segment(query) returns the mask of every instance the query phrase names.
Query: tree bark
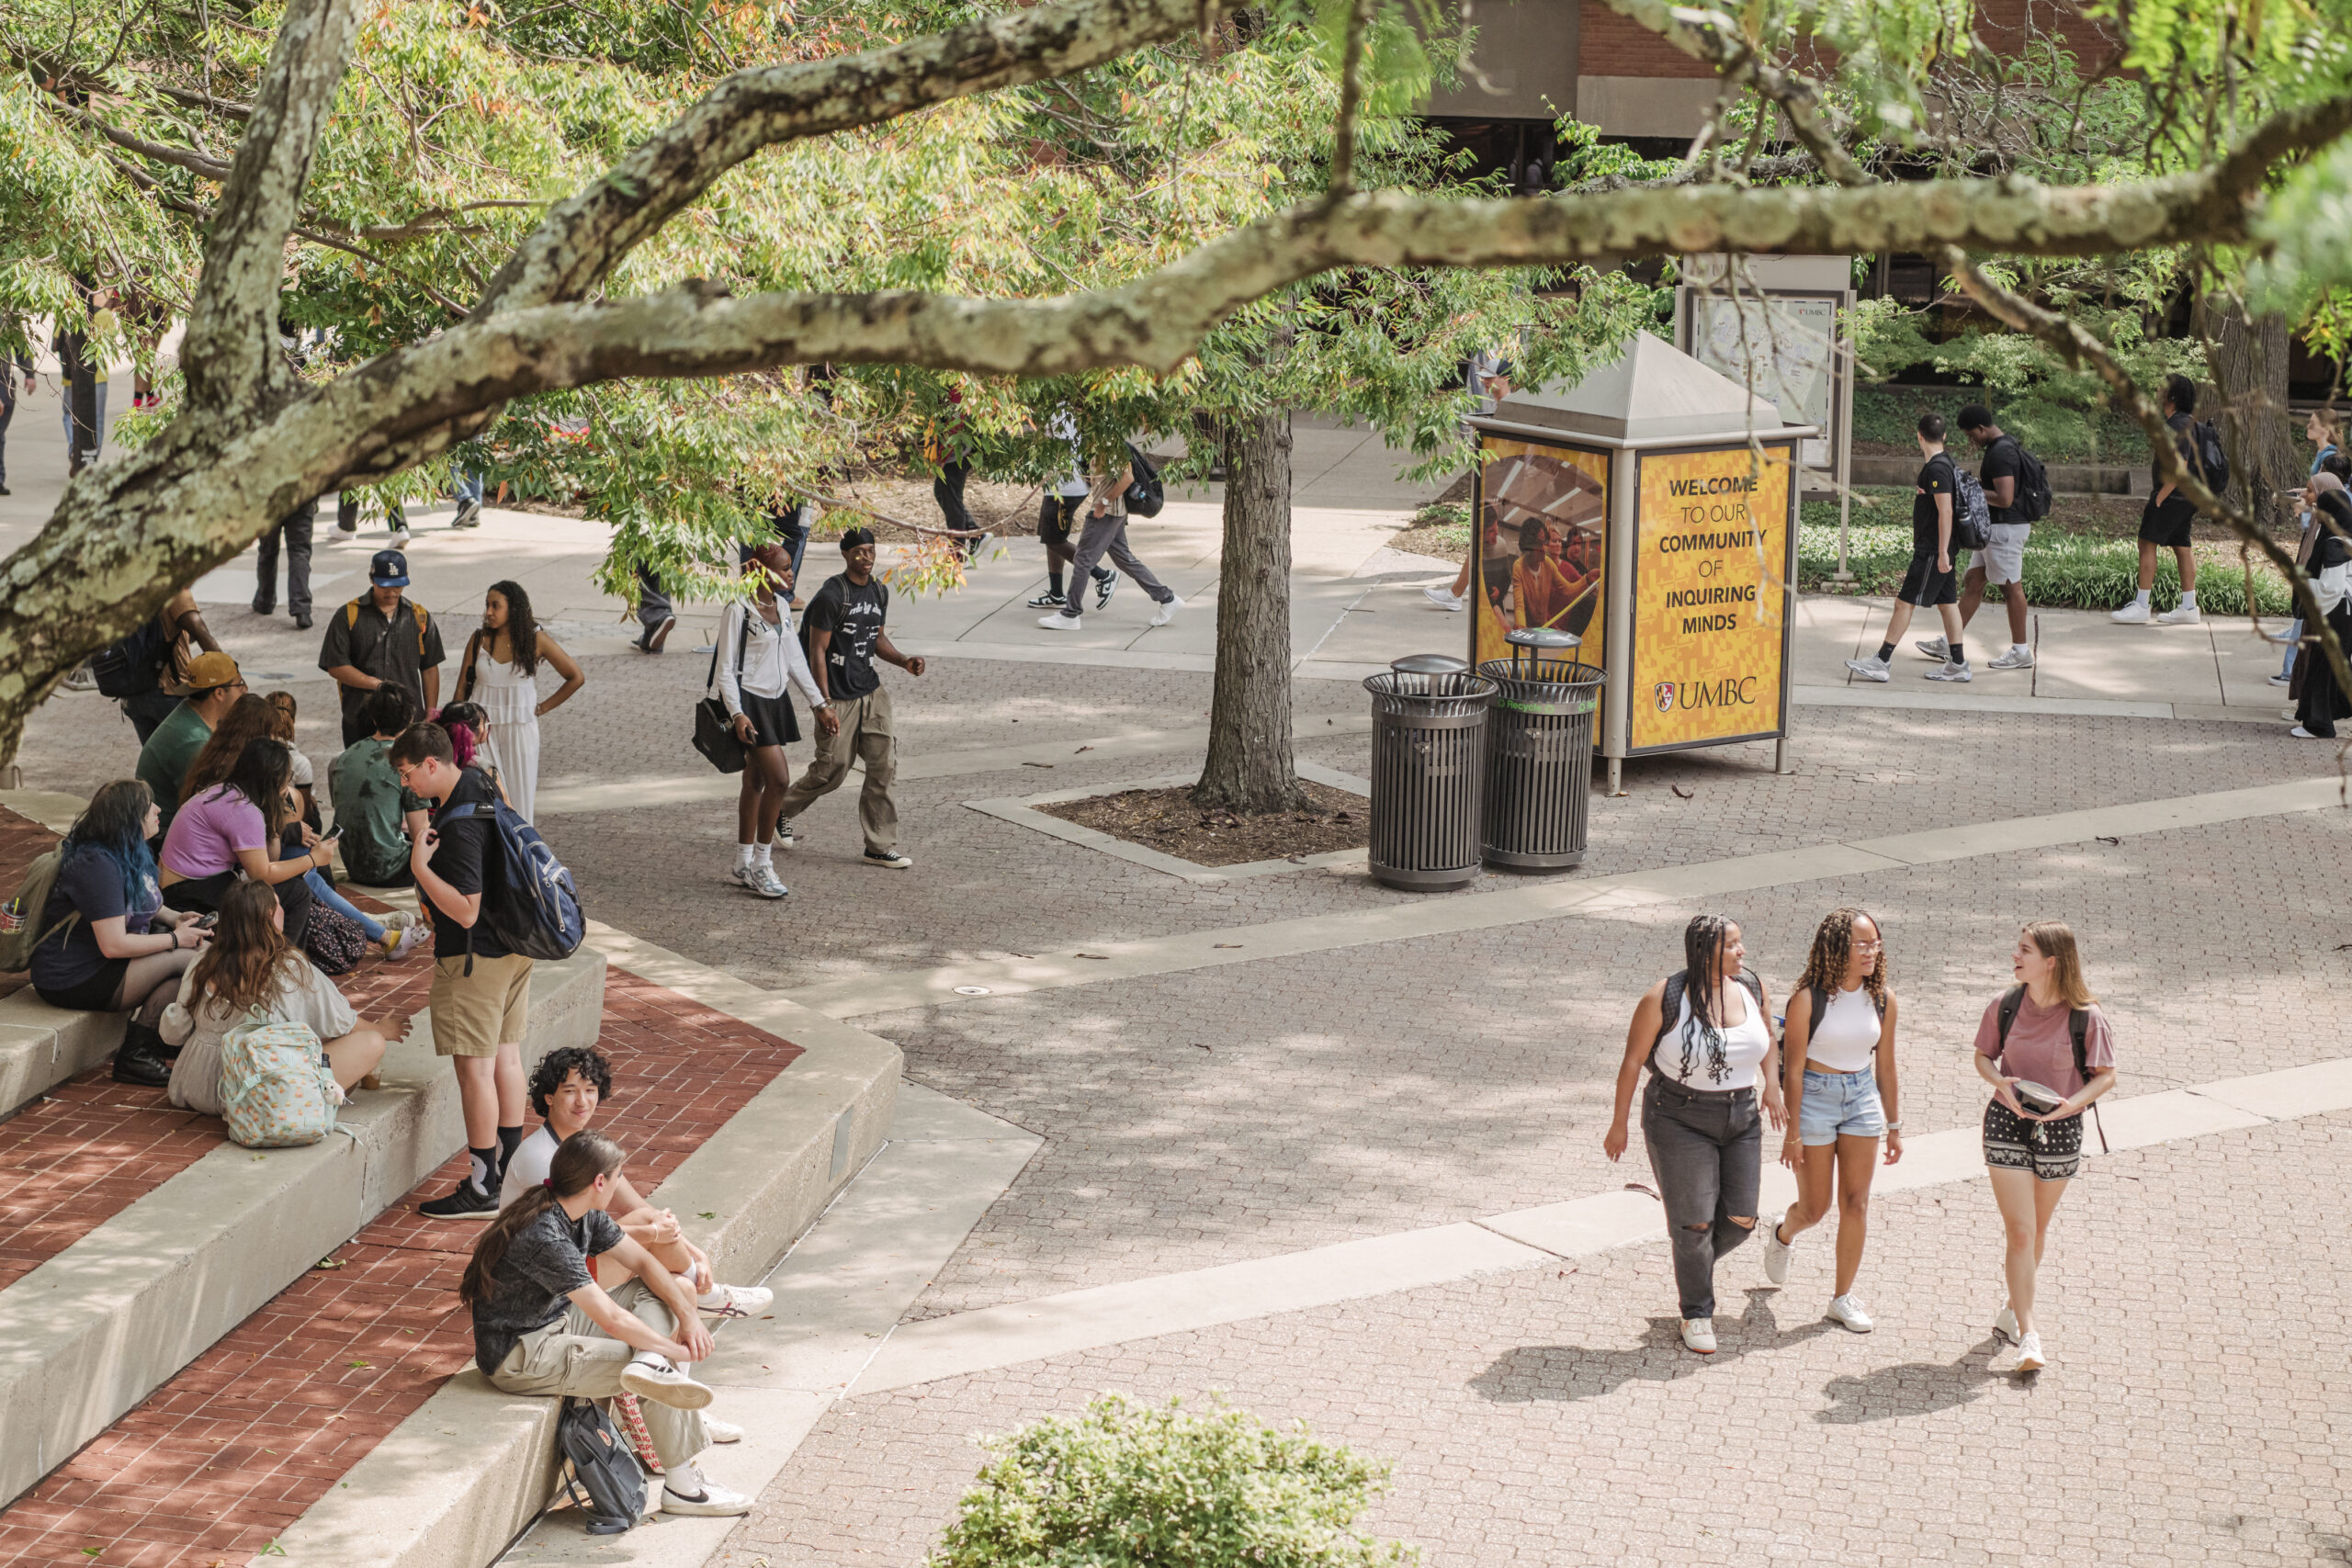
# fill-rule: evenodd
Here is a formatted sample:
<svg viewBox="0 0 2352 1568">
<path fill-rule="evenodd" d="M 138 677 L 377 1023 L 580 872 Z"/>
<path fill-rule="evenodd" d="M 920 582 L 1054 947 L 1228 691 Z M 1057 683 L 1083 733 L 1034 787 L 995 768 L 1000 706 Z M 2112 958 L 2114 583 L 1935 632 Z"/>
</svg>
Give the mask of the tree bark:
<svg viewBox="0 0 2352 1568">
<path fill-rule="evenodd" d="M 2196 330 L 2211 344 L 2210 367 L 2219 397 L 2211 413 L 2200 405 L 2199 414 L 2213 419 L 2232 460 L 2232 487 L 2247 511 L 2267 528 L 2282 525 L 2286 508 L 2279 492 L 2301 485 L 2306 474 L 2297 454 L 2288 407 L 2289 327 L 2284 317 L 2275 312 L 2250 320 L 2238 302 L 2214 295 L 2199 302 Z"/>
<path fill-rule="evenodd" d="M 1216 672 L 1207 758 L 1192 799 L 1203 807 L 1253 813 L 1295 810 L 1306 804 L 1294 764 L 1291 675 L 1290 552 L 1292 438 L 1287 410 L 1275 410 L 1226 420 L 1222 445 L 1226 473 Z"/>
</svg>

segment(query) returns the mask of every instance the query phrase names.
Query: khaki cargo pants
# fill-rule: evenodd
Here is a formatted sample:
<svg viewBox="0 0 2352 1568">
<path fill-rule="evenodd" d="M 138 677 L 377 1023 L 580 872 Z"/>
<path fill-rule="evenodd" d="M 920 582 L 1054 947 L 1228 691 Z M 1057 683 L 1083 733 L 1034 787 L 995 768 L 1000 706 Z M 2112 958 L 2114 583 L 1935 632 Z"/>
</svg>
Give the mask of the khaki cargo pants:
<svg viewBox="0 0 2352 1568">
<path fill-rule="evenodd" d="M 605 1401 L 624 1392 L 619 1374 L 636 1353 L 629 1346 L 605 1334 L 575 1304 L 559 1321 L 521 1338 L 489 1380 L 500 1391 L 519 1395 L 568 1395 Z M 690 1462 L 710 1444 L 700 1411 L 678 1410 L 641 1397 L 639 1406 L 656 1456 L 666 1472 Z M 674 1337 L 678 1325 L 667 1304 L 634 1278 L 610 1292 L 615 1303 L 665 1337 Z"/>
<path fill-rule="evenodd" d="M 830 739 L 819 731 L 815 757 L 788 788 L 779 815 L 787 822 L 797 818 L 818 798 L 841 786 L 854 757 L 862 762 L 865 770 L 859 803 L 859 815 L 866 849 L 886 853 L 897 849 L 898 812 L 894 795 L 895 746 L 891 703 L 887 688 L 879 687 L 864 697 L 834 700 L 832 706 L 839 720 L 839 731 Z"/>
</svg>

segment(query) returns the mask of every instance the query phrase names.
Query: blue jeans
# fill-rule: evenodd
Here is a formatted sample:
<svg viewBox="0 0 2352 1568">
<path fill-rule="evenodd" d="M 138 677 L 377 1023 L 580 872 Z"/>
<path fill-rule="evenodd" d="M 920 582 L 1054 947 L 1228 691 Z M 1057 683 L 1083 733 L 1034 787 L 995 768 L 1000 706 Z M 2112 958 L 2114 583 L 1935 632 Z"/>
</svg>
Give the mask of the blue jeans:
<svg viewBox="0 0 2352 1568">
<path fill-rule="evenodd" d="M 481 475 L 453 467 L 453 497 L 462 502 L 469 502 L 478 505 L 482 502 L 484 495 L 484 482 Z"/>
<path fill-rule="evenodd" d="M 2293 666 L 2304 629 L 2304 621 L 2298 615 L 2292 622 L 2285 647 L 2281 669 L 2279 672 L 2282 676 L 2291 676 Z"/>
<path fill-rule="evenodd" d="M 305 873 L 303 879 L 310 888 L 316 902 L 341 914 L 357 923 L 371 942 L 380 943 L 386 935 L 386 928 L 341 897 L 316 869 Z"/>
<path fill-rule="evenodd" d="M 1839 1136 L 1880 1137 L 1885 1134 L 1885 1118 L 1873 1066 L 1847 1073 L 1823 1073 L 1808 1067 L 1804 1070 L 1802 1097 L 1799 1108 L 1799 1128 L 1802 1145 L 1812 1147 L 1833 1145 Z"/>
</svg>

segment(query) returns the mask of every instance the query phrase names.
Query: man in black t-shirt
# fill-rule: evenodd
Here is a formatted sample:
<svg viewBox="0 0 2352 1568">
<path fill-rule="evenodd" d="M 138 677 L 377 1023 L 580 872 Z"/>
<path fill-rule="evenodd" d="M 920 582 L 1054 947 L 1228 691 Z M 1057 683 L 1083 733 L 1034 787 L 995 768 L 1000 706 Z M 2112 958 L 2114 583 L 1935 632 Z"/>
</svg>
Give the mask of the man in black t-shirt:
<svg viewBox="0 0 2352 1568">
<path fill-rule="evenodd" d="M 2196 567 L 2191 531 L 2197 510 L 2165 478 L 2160 463 L 2152 456 L 2153 495 L 2145 506 L 2139 528 L 2137 592 L 2133 603 L 2112 614 L 2111 620 L 2123 624 L 2199 625 L 2196 586 Z M 2196 384 L 2187 376 L 2176 373 L 2165 378 L 2163 411 L 2182 463 L 2192 475 L 2202 475 L 2196 444 Z M 2180 603 L 2172 610 L 2155 615 L 2151 604 L 2159 550 L 2167 547 L 2175 552 L 2181 586 Z"/>
<path fill-rule="evenodd" d="M 1927 676 L 1931 680 L 1964 682 L 1973 678 L 1966 660 L 1957 604 L 1957 585 L 1951 556 L 1951 537 L 1958 487 L 1958 469 L 1944 448 L 1945 423 L 1941 415 L 1931 412 L 1920 416 L 1916 435 L 1925 461 L 1918 476 L 1913 513 L 1914 544 L 1911 560 L 1897 596 L 1882 646 L 1874 658 L 1846 660 L 1849 669 L 1861 678 L 1883 683 L 1891 679 L 1890 660 L 1918 606 L 1934 605 L 1943 622 L 1949 651 L 1945 664 Z"/>
<path fill-rule="evenodd" d="M 840 540 L 846 570 L 827 580 L 809 601 L 803 618 L 811 671 L 840 720 L 834 732 L 819 734 L 815 758 L 786 793 L 775 841 L 786 849 L 795 844 L 794 820 L 819 797 L 841 786 L 854 756 L 865 768 L 859 811 L 867 863 L 904 870 L 913 863 L 897 849 L 898 816 L 894 794 L 895 740 L 890 701 L 872 665 L 876 655 L 920 678 L 927 666 L 923 658 L 903 656 L 891 645 L 885 629 L 889 591 L 875 578 L 876 543 L 871 530 L 852 527 Z"/>
<path fill-rule="evenodd" d="M 422 906 L 430 913 L 435 933 L 435 970 L 428 1002 L 436 1055 L 453 1059 L 472 1167 L 450 1196 L 421 1204 L 419 1212 L 435 1218 L 489 1218 L 496 1213 L 504 1168 L 524 1135 L 526 1087 L 520 1048 L 527 1021 L 532 959 L 509 953 L 482 917 L 484 890 L 500 852 L 494 823 L 495 785 L 479 769 L 457 767 L 447 732 L 435 723 L 413 725 L 393 742 L 389 758 L 401 784 L 435 807 L 430 823 L 411 846 L 411 866 Z"/>
<path fill-rule="evenodd" d="M 1988 668 L 1998 671 L 2032 669 L 2034 661 L 2028 641 L 2026 602 L 2021 580 L 2024 554 L 2031 525 L 2016 507 L 2023 470 L 2022 449 L 2017 439 L 2000 429 L 1986 406 L 1973 404 L 1962 408 L 1956 419 L 1972 445 L 1983 453 L 1978 478 L 1987 504 L 1989 522 L 1987 547 L 1974 553 L 1961 587 L 1958 614 L 1964 631 L 1984 601 L 1988 583 L 2004 586 L 2003 601 L 2011 638 L 2009 648 L 1989 662 Z M 1946 640 L 1940 637 L 1917 642 L 1919 650 L 1939 660 L 1949 658 Z"/>
</svg>

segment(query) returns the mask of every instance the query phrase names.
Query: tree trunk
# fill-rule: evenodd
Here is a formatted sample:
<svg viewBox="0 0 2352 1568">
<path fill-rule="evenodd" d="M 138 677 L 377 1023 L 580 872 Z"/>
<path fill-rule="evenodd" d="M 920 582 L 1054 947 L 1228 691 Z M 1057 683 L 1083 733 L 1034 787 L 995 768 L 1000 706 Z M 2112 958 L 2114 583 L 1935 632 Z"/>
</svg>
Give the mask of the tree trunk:
<svg viewBox="0 0 2352 1568">
<path fill-rule="evenodd" d="M 2199 304 L 2197 331 L 2211 342 L 2211 372 L 2219 395 L 2214 408 L 2199 407 L 2198 415 L 2214 421 L 2232 460 L 2233 489 L 2260 524 L 2275 529 L 2285 522 L 2285 504 L 2278 500 L 2280 491 L 2299 487 L 2304 477 L 2287 406 L 2289 333 L 2286 318 L 2274 312 L 2250 321 L 2236 301 L 2211 296 Z"/>
<path fill-rule="evenodd" d="M 1207 760 L 1192 798 L 1201 806 L 1253 813 L 1297 809 L 1306 803 L 1294 761 L 1291 675 L 1290 551 L 1292 436 L 1286 410 L 1226 420 L 1222 443 L 1226 477 L 1215 685 Z"/>
</svg>

